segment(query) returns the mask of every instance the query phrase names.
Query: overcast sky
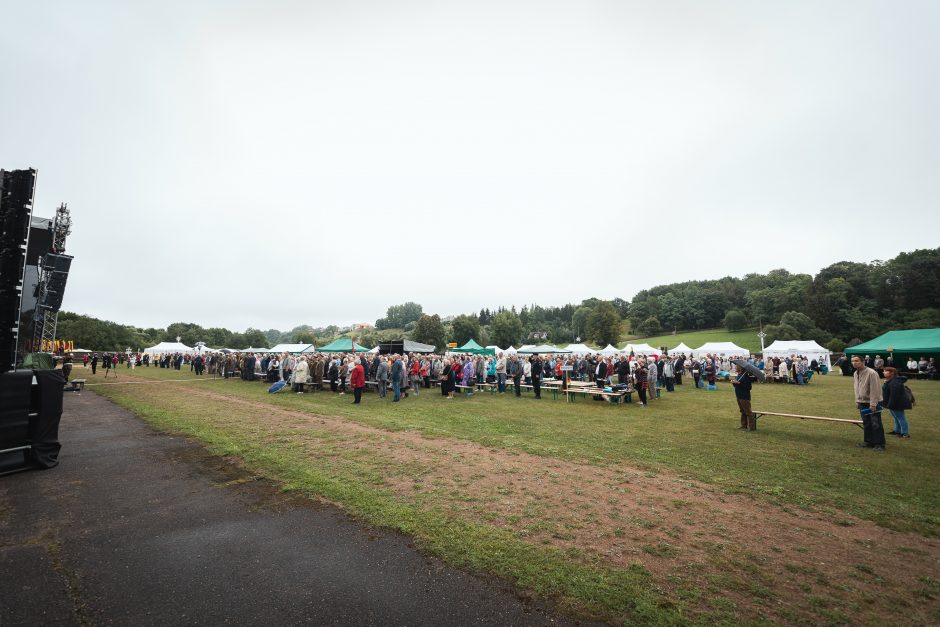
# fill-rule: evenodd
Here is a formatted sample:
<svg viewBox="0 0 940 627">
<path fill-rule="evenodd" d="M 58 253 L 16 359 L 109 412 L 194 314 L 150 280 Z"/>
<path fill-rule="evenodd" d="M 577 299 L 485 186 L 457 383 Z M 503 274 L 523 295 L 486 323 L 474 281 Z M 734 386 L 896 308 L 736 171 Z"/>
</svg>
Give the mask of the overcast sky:
<svg viewBox="0 0 940 627">
<path fill-rule="evenodd" d="M 374 322 L 392 304 L 415 300 L 429 313 L 456 314 L 504 304 L 562 304 L 590 297 L 626 297 L 658 284 L 785 268 L 810 274 L 835 261 L 887 259 L 901 251 L 940 246 L 940 1 L 907 1 L 524 2 L 166 1 L 160 3 L 47 1 L 4 2 L 0 58 L 0 168 L 39 168 L 35 215 L 51 216 L 59 202 L 69 202 L 75 224 L 66 251 L 75 256 L 63 309 L 144 327 L 183 321 L 234 329 Z"/>
</svg>

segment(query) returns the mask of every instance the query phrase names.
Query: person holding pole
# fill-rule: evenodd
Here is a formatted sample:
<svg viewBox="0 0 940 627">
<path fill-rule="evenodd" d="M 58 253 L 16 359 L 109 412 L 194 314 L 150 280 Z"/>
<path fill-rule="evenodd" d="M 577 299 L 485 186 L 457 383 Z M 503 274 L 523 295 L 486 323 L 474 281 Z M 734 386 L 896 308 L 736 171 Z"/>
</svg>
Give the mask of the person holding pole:
<svg viewBox="0 0 940 627">
<path fill-rule="evenodd" d="M 864 441 L 856 445 L 861 448 L 870 448 L 877 453 L 883 453 L 885 449 L 885 435 L 881 418 L 882 404 L 882 388 L 878 373 L 874 369 L 867 367 L 861 358 L 856 355 L 851 360 L 854 370 L 854 385 L 855 401 L 863 422 L 864 436 Z"/>
</svg>

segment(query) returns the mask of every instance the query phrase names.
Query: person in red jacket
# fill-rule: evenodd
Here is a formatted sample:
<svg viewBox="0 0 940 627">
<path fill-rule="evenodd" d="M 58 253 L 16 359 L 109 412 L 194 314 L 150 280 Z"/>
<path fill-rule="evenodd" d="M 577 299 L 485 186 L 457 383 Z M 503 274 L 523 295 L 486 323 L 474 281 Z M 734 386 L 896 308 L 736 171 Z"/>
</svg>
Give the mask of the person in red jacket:
<svg viewBox="0 0 940 627">
<path fill-rule="evenodd" d="M 354 392 L 354 399 L 353 404 L 360 404 L 363 389 L 365 386 L 365 380 L 364 369 L 361 362 L 357 362 L 351 373 L 350 382 Z"/>
</svg>

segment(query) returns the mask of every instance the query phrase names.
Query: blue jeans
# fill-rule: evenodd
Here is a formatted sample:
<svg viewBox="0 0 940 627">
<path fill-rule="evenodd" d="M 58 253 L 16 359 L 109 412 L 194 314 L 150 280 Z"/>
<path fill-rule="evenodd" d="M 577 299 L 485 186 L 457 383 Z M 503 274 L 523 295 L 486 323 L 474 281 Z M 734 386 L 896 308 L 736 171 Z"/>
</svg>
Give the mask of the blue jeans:
<svg viewBox="0 0 940 627">
<path fill-rule="evenodd" d="M 498 393 L 504 393 L 506 388 L 506 373 L 497 373 L 498 389 Z"/>
<path fill-rule="evenodd" d="M 796 377 L 796 381 L 797 385 L 803 385 L 803 375 L 797 372 Z"/>
<path fill-rule="evenodd" d="M 905 413 L 901 408 L 900 410 L 888 409 L 894 420 L 894 429 L 896 433 L 904 435 L 909 434 L 909 428 Z"/>
<path fill-rule="evenodd" d="M 876 411 L 872 412 L 868 404 L 863 404 L 859 409 L 860 414 L 863 424 L 864 436 L 864 440 L 867 445 L 871 447 L 878 446 L 885 447 L 885 436 L 883 428 L 881 415 L 882 411 L 882 404 L 878 403 Z"/>
<path fill-rule="evenodd" d="M 394 395 L 394 401 L 399 401 L 401 397 L 401 384 L 400 380 L 392 379 L 392 387 Z"/>
</svg>

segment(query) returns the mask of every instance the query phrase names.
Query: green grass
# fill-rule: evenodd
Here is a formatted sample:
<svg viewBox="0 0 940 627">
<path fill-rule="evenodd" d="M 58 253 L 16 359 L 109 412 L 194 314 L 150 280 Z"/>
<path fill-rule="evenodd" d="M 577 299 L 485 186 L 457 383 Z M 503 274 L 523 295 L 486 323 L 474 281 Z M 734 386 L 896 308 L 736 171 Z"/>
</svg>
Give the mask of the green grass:
<svg viewBox="0 0 940 627">
<path fill-rule="evenodd" d="M 724 329 L 714 329 L 697 331 L 681 332 L 674 335 L 670 334 L 651 337 L 643 337 L 628 335 L 621 340 L 620 346 L 627 342 L 638 343 L 647 343 L 654 347 L 665 346 L 670 349 L 683 342 L 691 348 L 695 349 L 707 342 L 732 342 L 755 353 L 760 351 L 760 341 L 757 335 L 758 329 L 754 328 L 735 332 L 730 332 Z"/>
<path fill-rule="evenodd" d="M 856 516 L 896 530 L 940 538 L 940 484 L 936 480 L 940 466 L 940 432 L 928 409 L 940 402 L 940 384 L 911 381 L 919 406 L 910 416 L 913 439 L 901 442 L 889 440 L 888 453 L 879 456 L 854 447 L 862 432 L 855 426 L 769 417 L 760 420 L 758 434 L 741 434 L 730 384 L 720 384 L 717 393 L 682 386 L 665 401 L 642 411 L 637 405 L 618 406 L 581 400 L 568 405 L 546 393 L 542 401 L 484 394 L 448 401 L 433 391 L 399 404 L 382 402 L 369 393 L 359 407 L 351 406 L 351 396 L 267 394 L 265 384 L 218 380 L 204 383 L 100 386 L 92 389 L 135 411 L 160 429 L 186 434 L 208 444 L 214 454 L 240 457 L 246 466 L 296 489 L 336 502 L 369 523 L 411 533 L 424 548 L 453 564 L 498 575 L 522 588 L 553 599 L 575 613 L 620 622 L 662 624 L 688 621 L 741 622 L 741 609 L 722 594 L 744 580 L 763 590 L 769 583 L 746 574 L 747 563 L 707 597 L 697 594 L 693 578 L 670 596 L 653 584 L 645 568 L 613 569 L 578 550 L 535 546 L 494 521 L 499 517 L 482 515 L 471 521 L 462 514 L 485 511 L 487 505 L 466 497 L 437 494 L 432 485 L 412 501 L 397 497 L 384 482 L 390 476 L 413 476 L 416 486 L 423 486 L 424 472 L 420 466 L 393 468 L 367 448 L 352 450 L 350 440 L 341 435 L 297 429 L 265 434 L 250 428 L 265 417 L 235 415 L 224 403 L 186 396 L 195 385 L 232 397 L 315 415 L 336 416 L 387 431 L 414 431 L 431 438 L 468 442 L 511 453 L 515 451 L 613 469 L 638 468 L 649 476 L 662 474 L 705 483 L 723 492 L 749 495 L 761 502 L 824 511 L 835 522 Z M 850 378 L 817 376 L 810 386 L 755 385 L 754 407 L 770 411 L 855 418 Z M 682 560 L 683 541 L 670 539 L 643 543 L 639 557 Z M 613 533 L 616 537 L 646 535 L 671 526 L 651 516 L 624 521 Z M 156 381 L 194 378 L 189 371 L 137 369 L 135 375 Z M 552 512 L 518 512 L 510 524 L 529 517 L 532 530 L 551 529 Z M 787 575 L 805 579 L 804 587 L 817 595 L 818 572 L 794 565 Z M 666 505 L 676 512 L 673 522 L 694 514 L 681 499 Z M 936 595 L 935 577 L 923 572 L 923 595 Z M 317 438 L 318 454 L 314 457 L 297 437 Z M 96 384 L 104 380 L 78 368 L 73 375 Z M 847 606 L 835 596 L 824 599 L 844 613 Z M 573 537 L 566 529 L 558 528 L 557 538 Z M 499 494 L 511 497 L 509 483 Z M 118 369 L 118 383 L 129 371 Z M 772 610 L 783 617 L 789 609 Z"/>
</svg>

